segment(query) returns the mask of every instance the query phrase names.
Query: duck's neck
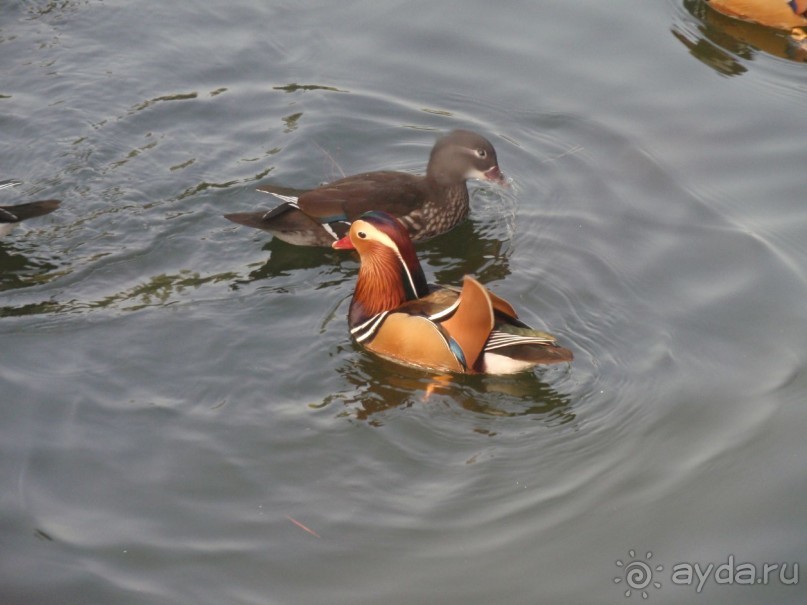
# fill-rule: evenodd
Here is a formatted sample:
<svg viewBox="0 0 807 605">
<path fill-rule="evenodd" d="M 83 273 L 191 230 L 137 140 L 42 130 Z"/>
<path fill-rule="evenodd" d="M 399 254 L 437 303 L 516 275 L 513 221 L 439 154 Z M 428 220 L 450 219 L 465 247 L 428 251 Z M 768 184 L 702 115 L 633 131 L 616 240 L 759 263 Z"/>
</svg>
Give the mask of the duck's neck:
<svg viewBox="0 0 807 605">
<path fill-rule="evenodd" d="M 425 278 L 419 264 L 408 271 L 415 274 L 409 276 L 400 259 L 393 251 L 384 246 L 379 246 L 374 252 L 363 256 L 352 301 L 350 307 L 350 325 L 355 325 L 377 314 L 397 308 L 405 302 L 422 296 L 427 288 Z"/>
<path fill-rule="evenodd" d="M 425 178 L 432 188 L 445 189 L 453 189 L 459 186 L 465 186 L 466 179 L 464 175 L 456 171 L 435 169 L 432 165 L 428 166 Z"/>
</svg>

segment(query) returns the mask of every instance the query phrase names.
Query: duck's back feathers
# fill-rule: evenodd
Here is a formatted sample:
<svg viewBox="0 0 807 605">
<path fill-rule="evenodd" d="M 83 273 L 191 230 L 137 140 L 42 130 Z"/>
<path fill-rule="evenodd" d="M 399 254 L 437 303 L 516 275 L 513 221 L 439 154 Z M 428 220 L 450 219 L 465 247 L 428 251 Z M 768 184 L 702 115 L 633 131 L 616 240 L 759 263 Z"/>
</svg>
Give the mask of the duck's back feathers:
<svg viewBox="0 0 807 605">
<path fill-rule="evenodd" d="M 283 194 L 267 188 L 260 189 L 282 200 L 281 204 L 268 212 L 250 212 L 226 214 L 225 218 L 238 224 L 264 230 L 293 245 L 312 246 L 328 246 L 346 235 L 351 222 L 366 212 L 382 207 L 387 207 L 392 214 L 400 216 L 408 215 L 418 207 L 426 194 L 422 179 L 414 175 L 389 171 L 382 171 L 350 176 L 295 196 Z"/>
<path fill-rule="evenodd" d="M 353 221 L 365 212 L 382 208 L 395 216 L 407 215 L 423 203 L 423 199 L 427 192 L 422 178 L 411 174 L 392 171 L 379 171 L 350 176 L 301 194 L 298 199 L 299 207 L 307 214 L 324 222 L 339 220 Z"/>
</svg>

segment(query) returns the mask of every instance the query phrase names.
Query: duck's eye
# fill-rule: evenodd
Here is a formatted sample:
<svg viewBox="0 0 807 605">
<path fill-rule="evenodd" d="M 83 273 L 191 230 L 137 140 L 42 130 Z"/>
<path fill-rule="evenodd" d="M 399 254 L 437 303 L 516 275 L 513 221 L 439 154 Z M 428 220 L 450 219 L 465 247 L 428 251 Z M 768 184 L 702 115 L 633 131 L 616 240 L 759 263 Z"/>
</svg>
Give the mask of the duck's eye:
<svg viewBox="0 0 807 605">
<path fill-rule="evenodd" d="M 364 239 L 368 236 L 367 235 L 364 231 L 358 231 L 357 234 L 359 238 Z"/>
<path fill-rule="evenodd" d="M 487 152 L 485 149 L 481 149 L 481 148 L 476 150 L 476 153 L 479 158 L 486 158 L 487 156 Z"/>
</svg>

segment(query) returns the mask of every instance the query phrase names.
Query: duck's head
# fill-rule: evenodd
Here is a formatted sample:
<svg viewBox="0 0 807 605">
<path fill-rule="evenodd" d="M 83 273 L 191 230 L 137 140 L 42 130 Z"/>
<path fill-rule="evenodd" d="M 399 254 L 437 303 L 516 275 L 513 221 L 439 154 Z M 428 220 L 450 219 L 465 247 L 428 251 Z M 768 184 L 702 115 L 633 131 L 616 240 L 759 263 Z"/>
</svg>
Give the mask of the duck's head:
<svg viewBox="0 0 807 605">
<path fill-rule="evenodd" d="M 474 132 L 467 130 L 455 130 L 437 140 L 432 150 L 426 175 L 442 183 L 451 184 L 471 179 L 487 180 L 506 187 L 506 180 L 499 167 L 496 152 L 492 144 L 484 137 Z"/>
<path fill-rule="evenodd" d="M 428 286 L 421 266 L 406 228 L 398 219 L 383 211 L 372 211 L 364 214 L 352 223 L 348 235 L 332 244 L 333 249 L 349 250 L 354 249 L 359 253 L 361 264 L 356 294 L 360 295 L 365 290 L 374 292 L 387 290 L 391 292 L 400 290 L 402 300 L 398 301 L 396 306 L 407 300 L 411 300 L 424 296 L 428 293 Z"/>
</svg>

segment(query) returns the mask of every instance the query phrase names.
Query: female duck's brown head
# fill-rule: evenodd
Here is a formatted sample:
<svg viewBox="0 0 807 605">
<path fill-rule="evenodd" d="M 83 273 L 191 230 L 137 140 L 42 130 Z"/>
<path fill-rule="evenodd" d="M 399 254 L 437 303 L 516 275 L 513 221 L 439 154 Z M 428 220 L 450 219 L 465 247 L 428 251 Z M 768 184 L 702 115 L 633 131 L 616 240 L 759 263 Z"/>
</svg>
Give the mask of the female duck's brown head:
<svg viewBox="0 0 807 605">
<path fill-rule="evenodd" d="M 506 180 L 499 167 L 496 152 L 492 144 L 484 137 L 472 131 L 464 130 L 455 130 L 437 140 L 431 152 L 429 163 L 427 169 L 427 177 L 439 183 L 452 185 L 470 179 L 488 180 L 506 187 Z"/>
</svg>

